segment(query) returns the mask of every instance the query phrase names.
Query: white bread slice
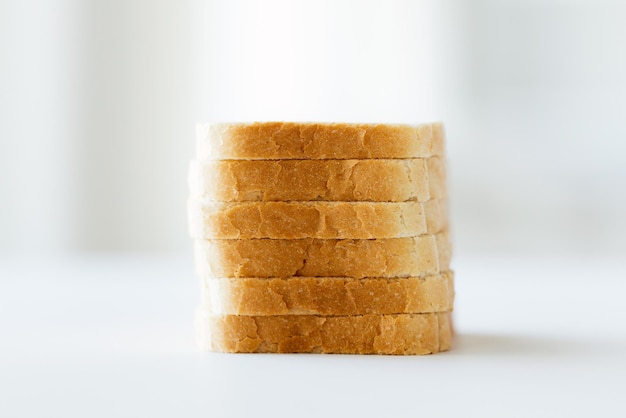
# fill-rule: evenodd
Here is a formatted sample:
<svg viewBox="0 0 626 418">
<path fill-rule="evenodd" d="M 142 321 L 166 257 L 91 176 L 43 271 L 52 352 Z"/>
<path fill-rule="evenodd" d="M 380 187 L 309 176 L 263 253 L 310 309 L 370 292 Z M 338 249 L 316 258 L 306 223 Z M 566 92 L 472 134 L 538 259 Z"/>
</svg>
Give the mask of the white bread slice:
<svg viewBox="0 0 626 418">
<path fill-rule="evenodd" d="M 420 277 L 437 274 L 449 270 L 449 245 L 446 233 L 434 235 L 424 235 L 416 237 L 363 240 L 346 239 L 342 240 L 305 239 L 291 240 L 265 239 L 235 240 L 195 240 L 195 259 L 197 273 L 201 276 L 222 277 L 226 278 L 239 277 L 280 277 L 285 278 L 295 276 L 318 277 L 351 277 L 355 278 L 376 277 Z M 440 253 L 448 256 L 440 259 Z"/>
<path fill-rule="evenodd" d="M 244 353 L 323 353 L 356 354 L 418 355 L 435 353 L 449 349 L 451 340 L 450 312 L 415 314 L 340 316 L 329 317 L 305 315 L 267 316 L 252 316 L 214 315 L 199 308 L 196 315 L 196 326 L 197 340 L 202 350 L 209 351 Z"/>
<path fill-rule="evenodd" d="M 437 203 L 427 205 L 417 202 L 228 202 L 215 202 L 190 199 L 188 203 L 188 214 L 189 230 L 192 238 L 209 239 L 240 239 L 261 238 L 284 239 L 318 238 L 323 239 L 362 239 L 407 237 L 440 232 L 447 228 L 445 205 Z"/>
<path fill-rule="evenodd" d="M 443 156 L 444 148 L 444 136 L 442 123 L 431 123 L 416 125 L 352 124 L 334 123 L 298 123 L 276 122 L 260 123 L 226 123 L 197 126 L 197 158 L 203 160 L 217 160 L 221 159 L 242 160 L 269 159 L 358 159 L 389 158 L 412 158 L 429 157 L 434 155 Z"/>
<path fill-rule="evenodd" d="M 437 187 L 437 194 L 441 196 L 442 180 L 435 177 L 442 174 L 441 159 L 433 163 L 433 174 L 428 173 L 428 159 L 389 159 L 385 160 L 303 160 L 209 161 L 205 162 L 191 161 L 189 176 L 190 197 L 206 200 L 228 202 L 237 201 L 366 201 L 395 202 L 414 201 L 425 202 L 431 199 L 429 187 Z"/>
<path fill-rule="evenodd" d="M 225 315 L 317 315 L 336 316 L 374 314 L 428 313 L 453 310 L 454 286 L 453 272 L 449 271 L 438 275 L 419 278 L 374 278 L 356 279 L 336 277 L 246 278 L 201 278 L 202 305 L 204 309 L 211 313 Z"/>
</svg>

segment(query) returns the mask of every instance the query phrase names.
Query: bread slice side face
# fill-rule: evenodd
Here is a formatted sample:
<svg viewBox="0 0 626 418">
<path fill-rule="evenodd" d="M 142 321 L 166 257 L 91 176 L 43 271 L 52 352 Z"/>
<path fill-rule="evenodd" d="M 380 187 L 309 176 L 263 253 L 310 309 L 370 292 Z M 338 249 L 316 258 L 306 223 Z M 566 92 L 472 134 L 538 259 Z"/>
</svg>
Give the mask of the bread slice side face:
<svg viewBox="0 0 626 418">
<path fill-rule="evenodd" d="M 355 279 L 340 277 L 245 278 L 201 278 L 202 304 L 205 310 L 215 314 L 230 315 L 312 315 L 335 316 L 376 314 L 428 313 L 453 310 L 454 292 L 453 272 L 449 271 L 441 274 L 419 278 L 415 277 L 401 278 L 373 278 Z"/>
<path fill-rule="evenodd" d="M 417 314 L 341 316 L 330 317 L 305 315 L 259 316 L 214 315 L 198 308 L 196 321 L 198 341 L 202 349 L 209 351 L 240 353 L 264 352 L 269 353 L 310 353 L 420 355 L 436 353 L 450 348 L 451 332 L 448 319 L 449 312 Z"/>
<path fill-rule="evenodd" d="M 420 277 L 437 274 L 449 270 L 450 252 L 447 233 L 434 235 L 424 235 L 415 237 L 365 240 L 343 239 L 334 240 L 312 239 L 285 240 L 263 239 L 237 240 L 195 240 L 195 258 L 197 274 L 204 276 L 230 278 L 245 277 L 255 278 L 270 277 L 285 278 L 294 276 L 315 277 L 350 277 L 355 278 L 378 277 Z"/>
<path fill-rule="evenodd" d="M 190 199 L 188 203 L 188 217 L 189 231 L 192 238 L 205 239 L 252 239 L 256 238 L 287 239 L 317 238 L 322 239 L 365 239 L 410 237 L 441 232 L 447 229 L 446 204 L 439 201 L 420 202 L 215 202 Z"/>
<path fill-rule="evenodd" d="M 410 201 L 425 202 L 431 199 L 430 186 L 439 187 L 436 193 L 441 194 L 441 181 L 436 179 L 429 180 L 429 159 L 387 159 L 383 160 L 246 160 L 192 161 L 189 170 L 189 185 L 191 198 L 203 200 L 228 202 L 273 201 L 325 201 L 402 202 Z M 437 175 L 441 173 L 443 161 L 431 164 Z"/>
<path fill-rule="evenodd" d="M 280 122 L 235 123 L 199 124 L 197 128 L 196 150 L 198 159 L 213 160 L 223 159 L 242 160 L 273 159 L 373 159 L 396 158 L 422 158 L 437 155 L 443 155 L 443 127 L 441 123 L 429 123 L 414 125 L 388 124 L 303 123 Z"/>
</svg>

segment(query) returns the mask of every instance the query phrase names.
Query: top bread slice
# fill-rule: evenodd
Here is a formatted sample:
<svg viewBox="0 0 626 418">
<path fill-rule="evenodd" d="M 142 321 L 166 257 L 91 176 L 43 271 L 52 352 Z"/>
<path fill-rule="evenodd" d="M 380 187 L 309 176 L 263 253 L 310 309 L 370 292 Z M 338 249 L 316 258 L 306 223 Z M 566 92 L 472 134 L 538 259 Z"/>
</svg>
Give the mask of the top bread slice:
<svg viewBox="0 0 626 418">
<path fill-rule="evenodd" d="M 257 123 L 229 123 L 197 125 L 197 159 L 204 160 L 308 159 L 364 159 L 421 158 L 444 155 L 444 136 L 442 123 L 430 123 L 415 125 L 383 124 L 305 123 L 270 122 Z"/>
</svg>

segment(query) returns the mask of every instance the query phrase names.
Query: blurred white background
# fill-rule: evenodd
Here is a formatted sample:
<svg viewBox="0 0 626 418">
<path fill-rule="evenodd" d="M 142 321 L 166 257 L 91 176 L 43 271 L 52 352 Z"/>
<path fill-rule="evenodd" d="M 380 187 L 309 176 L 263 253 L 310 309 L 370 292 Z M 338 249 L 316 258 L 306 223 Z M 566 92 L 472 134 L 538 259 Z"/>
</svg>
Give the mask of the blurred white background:
<svg viewBox="0 0 626 418">
<path fill-rule="evenodd" d="M 626 249 L 626 53 L 626 3 L 617 1 L 498 0 L 340 1 L 151 1 L 1 0 L 0 13 L 0 232 L 0 248 L 11 253 L 96 251 L 133 252 L 190 252 L 185 224 L 186 166 L 193 154 L 195 122 L 267 120 L 416 122 L 442 119 L 447 127 L 456 253 L 488 252 L 571 253 L 623 253 Z"/>
<path fill-rule="evenodd" d="M 329 416 L 399 416 L 418 410 L 422 416 L 461 416 L 470 411 L 483 417 L 626 416 L 622 386 L 626 372 L 625 295 L 626 245 L 626 2 L 598 0 L 239 1 L 163 0 L 0 0 L 0 417 L 223 416 Z M 403 122 L 444 121 L 446 125 L 457 280 L 454 315 L 458 334 L 451 352 L 426 357 L 206 355 L 195 348 L 192 319 L 198 296 L 186 226 L 187 164 L 194 154 L 195 122 L 256 120 Z"/>
</svg>

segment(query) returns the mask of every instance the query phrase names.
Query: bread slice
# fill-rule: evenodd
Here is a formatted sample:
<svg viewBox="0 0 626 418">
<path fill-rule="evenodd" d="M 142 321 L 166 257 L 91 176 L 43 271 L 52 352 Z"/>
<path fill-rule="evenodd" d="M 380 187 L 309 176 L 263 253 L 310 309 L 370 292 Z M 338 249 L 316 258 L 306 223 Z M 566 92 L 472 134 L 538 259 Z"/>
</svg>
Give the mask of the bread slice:
<svg viewBox="0 0 626 418">
<path fill-rule="evenodd" d="M 438 275 L 421 278 L 375 278 L 355 279 L 339 277 L 324 278 L 320 277 L 260 278 L 209 278 L 205 277 L 201 279 L 202 302 L 204 309 L 212 313 L 227 315 L 317 315 L 335 316 L 377 314 L 426 313 L 452 310 L 454 298 L 453 272 L 449 271 Z"/>
<path fill-rule="evenodd" d="M 227 202 L 238 201 L 364 201 L 397 202 L 412 201 L 427 202 L 431 197 L 428 187 L 437 187 L 440 195 L 442 179 L 431 178 L 428 168 L 429 164 L 427 159 L 389 159 L 385 160 L 306 160 L 208 161 L 204 162 L 196 161 L 191 162 L 189 174 L 189 185 L 192 198 Z M 442 175 L 441 166 L 443 160 L 439 159 L 432 164 L 434 171 L 433 176 Z"/>
<path fill-rule="evenodd" d="M 384 158 L 407 158 L 428 157 L 434 155 L 443 156 L 444 143 L 443 127 L 441 123 L 431 123 L 416 125 L 403 125 L 320 123 L 299 123 L 270 122 L 266 123 L 227 123 L 197 126 L 197 158 L 202 159 L 231 159 L 236 160 L 275 159 L 361 159 Z"/>
<path fill-rule="evenodd" d="M 277 353 L 317 353 L 414 355 L 435 353 L 450 349 L 451 332 L 449 320 L 449 312 L 416 314 L 344 316 L 329 317 L 304 315 L 270 316 L 249 316 L 213 315 L 199 308 L 196 318 L 197 339 L 201 348 L 207 351 L 250 353 L 256 352 Z"/>
<path fill-rule="evenodd" d="M 324 239 L 363 239 L 409 237 L 430 233 L 437 233 L 446 229 L 445 208 L 440 204 L 424 204 L 417 202 L 231 202 L 220 202 L 202 201 L 191 199 L 188 203 L 188 217 L 190 234 L 193 238 L 210 239 L 239 239 L 262 238 L 285 239 L 317 238 Z"/>
<path fill-rule="evenodd" d="M 443 254 L 449 253 L 447 239 L 447 235 L 424 235 L 417 237 L 366 240 L 345 239 L 341 240 L 304 239 L 292 240 L 257 239 L 243 240 L 195 240 L 195 253 L 196 269 L 199 275 L 225 278 L 238 277 L 280 277 L 285 278 L 294 276 L 317 277 L 351 277 L 355 278 L 376 277 L 419 277 L 436 274 L 449 270 L 449 265 L 440 263 L 439 252 Z M 441 261 L 449 264 L 449 256 Z"/>
</svg>

